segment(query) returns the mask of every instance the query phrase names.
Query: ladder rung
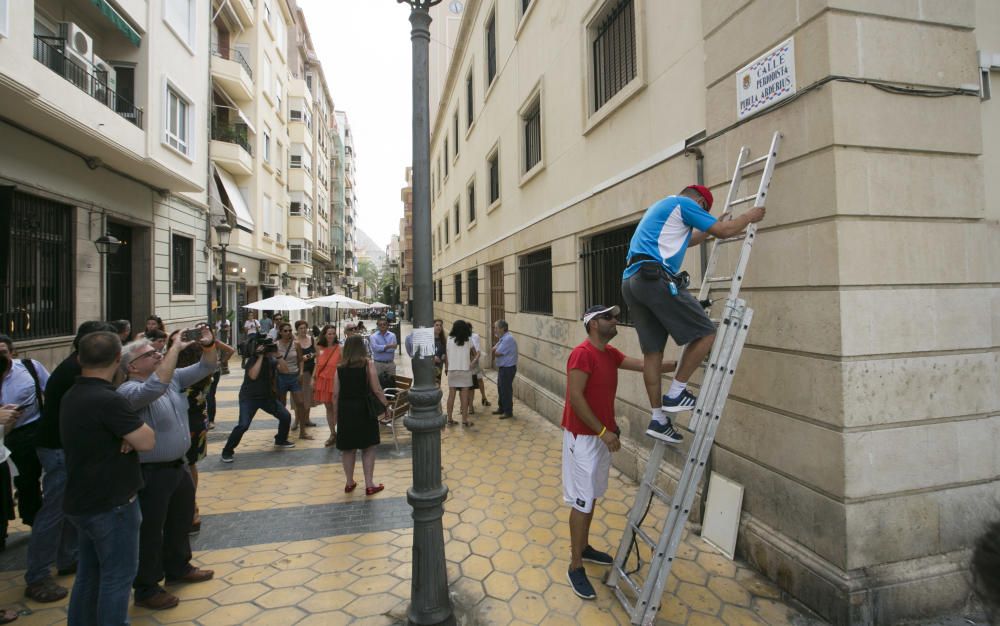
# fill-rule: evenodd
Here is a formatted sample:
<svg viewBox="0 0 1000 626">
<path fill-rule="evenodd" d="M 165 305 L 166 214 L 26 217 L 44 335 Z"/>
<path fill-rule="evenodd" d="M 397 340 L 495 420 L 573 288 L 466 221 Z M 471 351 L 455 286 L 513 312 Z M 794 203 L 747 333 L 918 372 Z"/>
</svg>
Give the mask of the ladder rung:
<svg viewBox="0 0 1000 626">
<path fill-rule="evenodd" d="M 617 567 L 616 569 L 618 573 L 621 580 L 625 581 L 635 594 L 638 596 L 640 592 L 640 588 L 636 583 L 631 580 L 630 576 L 626 573 L 622 567 Z"/>
<path fill-rule="evenodd" d="M 762 156 L 752 160 L 742 165 L 740 169 L 745 169 L 762 162 L 766 161 L 770 154 L 769 153 Z"/>
<path fill-rule="evenodd" d="M 753 194 L 754 195 L 747 196 L 736 200 L 729 204 L 730 207 L 745 203 L 756 199 L 757 195 Z"/>
<path fill-rule="evenodd" d="M 708 283 L 725 282 L 731 281 L 733 278 L 733 276 L 719 276 L 715 277 L 709 277 L 706 279 Z"/>
<path fill-rule="evenodd" d="M 739 241 L 744 241 L 746 237 L 744 233 L 739 235 L 727 238 L 721 239 L 717 239 L 718 244 L 724 244 Z"/>
<path fill-rule="evenodd" d="M 643 529 L 636 525 L 632 525 L 632 528 L 636 534 L 645 541 L 650 548 L 654 548 L 657 546 L 657 542 L 652 539 Z"/>
<path fill-rule="evenodd" d="M 673 498 L 657 486 L 655 485 L 651 485 L 651 490 L 659 499 L 665 503 L 669 504 Z"/>
</svg>

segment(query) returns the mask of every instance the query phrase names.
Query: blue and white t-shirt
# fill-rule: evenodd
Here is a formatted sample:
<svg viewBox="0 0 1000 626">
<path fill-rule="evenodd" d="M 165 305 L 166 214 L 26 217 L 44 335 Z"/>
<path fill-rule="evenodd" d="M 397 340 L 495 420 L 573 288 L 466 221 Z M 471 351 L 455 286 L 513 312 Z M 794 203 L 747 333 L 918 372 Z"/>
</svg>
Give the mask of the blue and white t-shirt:
<svg viewBox="0 0 1000 626">
<path fill-rule="evenodd" d="M 670 274 L 677 274 L 680 270 L 693 230 L 706 231 L 716 223 L 717 219 L 704 210 L 692 199 L 682 196 L 668 196 L 649 207 L 639 223 L 631 240 L 627 258 L 640 254 L 659 259 Z M 623 273 L 623 280 L 627 279 L 637 272 L 642 262 L 638 262 L 628 266 Z"/>
</svg>

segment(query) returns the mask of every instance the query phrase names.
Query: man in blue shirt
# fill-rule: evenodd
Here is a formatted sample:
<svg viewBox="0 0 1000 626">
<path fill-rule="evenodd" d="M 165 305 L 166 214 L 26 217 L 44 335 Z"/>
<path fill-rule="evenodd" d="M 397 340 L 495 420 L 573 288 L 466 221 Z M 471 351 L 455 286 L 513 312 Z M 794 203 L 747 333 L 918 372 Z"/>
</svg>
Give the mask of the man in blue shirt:
<svg viewBox="0 0 1000 626">
<path fill-rule="evenodd" d="M 687 247 L 699 245 L 710 235 L 720 238 L 729 238 L 742 232 L 749 224 L 761 221 L 766 213 L 764 207 L 754 207 L 737 217 L 720 221 L 709 214 L 713 201 L 711 191 L 701 185 L 691 185 L 675 196 L 670 196 L 655 203 L 647 209 L 631 240 L 623 278 L 622 293 L 633 319 L 644 359 L 643 377 L 653 416 L 646 433 L 671 443 L 678 443 L 684 438 L 675 431 L 667 414 L 694 409 L 696 398 L 686 389 L 689 378 L 711 349 L 715 336 L 715 327 L 696 298 L 686 289 L 678 287 L 673 279 L 680 273 Z M 663 352 L 669 334 L 679 346 L 686 346 L 669 391 L 661 398 L 661 371 Z"/>
<path fill-rule="evenodd" d="M 382 317 L 377 323 L 378 330 L 369 336 L 369 341 L 372 357 L 375 363 L 376 373 L 381 381 L 385 378 L 395 379 L 396 369 L 394 358 L 398 345 L 396 335 L 388 330 L 388 321 Z"/>
<path fill-rule="evenodd" d="M 517 367 L 518 355 L 518 350 L 516 341 L 511 333 L 505 320 L 498 320 L 494 325 L 494 332 L 498 339 L 491 352 L 495 359 L 495 363 L 498 369 L 498 409 L 492 413 L 500 415 L 500 419 L 508 419 L 513 417 L 513 393 L 512 389 Z"/>
</svg>

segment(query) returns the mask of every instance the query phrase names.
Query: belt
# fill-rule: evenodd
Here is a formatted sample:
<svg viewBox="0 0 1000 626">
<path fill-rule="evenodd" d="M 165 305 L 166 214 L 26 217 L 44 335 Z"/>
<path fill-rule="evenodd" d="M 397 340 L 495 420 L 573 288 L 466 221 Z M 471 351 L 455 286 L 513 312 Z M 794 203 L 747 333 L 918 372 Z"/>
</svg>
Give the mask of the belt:
<svg viewBox="0 0 1000 626">
<path fill-rule="evenodd" d="M 628 267 L 638 262 L 653 261 L 658 263 L 662 263 L 662 260 L 643 254 L 637 254 L 628 258 L 626 264 Z"/>
<path fill-rule="evenodd" d="M 163 462 L 155 462 L 141 463 L 141 467 L 155 469 L 167 469 L 179 467 L 185 463 L 185 459 L 181 458 L 173 461 Z"/>
</svg>

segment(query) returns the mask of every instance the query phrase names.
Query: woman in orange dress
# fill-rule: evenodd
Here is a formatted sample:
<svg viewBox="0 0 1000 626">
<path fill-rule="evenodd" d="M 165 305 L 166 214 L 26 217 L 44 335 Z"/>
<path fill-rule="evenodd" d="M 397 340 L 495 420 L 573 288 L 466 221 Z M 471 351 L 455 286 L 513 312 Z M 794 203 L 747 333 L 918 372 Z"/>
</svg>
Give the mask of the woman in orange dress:
<svg viewBox="0 0 1000 626">
<path fill-rule="evenodd" d="M 313 376 L 313 402 L 321 403 L 325 406 L 330 435 L 325 444 L 326 448 L 336 444 L 336 414 L 332 403 L 333 387 L 333 379 L 340 361 L 341 350 L 335 327 L 331 325 L 326 325 L 322 329 L 315 345 L 319 351 Z"/>
</svg>

